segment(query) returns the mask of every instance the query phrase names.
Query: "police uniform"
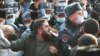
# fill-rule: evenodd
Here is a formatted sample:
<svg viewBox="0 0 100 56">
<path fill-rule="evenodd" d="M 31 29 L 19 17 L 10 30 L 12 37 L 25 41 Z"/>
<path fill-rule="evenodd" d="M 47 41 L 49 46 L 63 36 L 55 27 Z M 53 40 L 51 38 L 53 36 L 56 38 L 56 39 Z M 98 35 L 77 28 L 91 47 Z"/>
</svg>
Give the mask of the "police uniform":
<svg viewBox="0 0 100 56">
<path fill-rule="evenodd" d="M 74 35 L 73 37 L 74 32 L 78 31 L 79 27 L 74 25 L 69 19 L 68 17 L 74 13 L 79 10 L 81 10 L 82 7 L 81 7 L 80 3 L 76 2 L 75 2 L 71 4 L 70 4 L 65 8 L 65 12 L 67 16 L 67 20 L 65 24 L 66 24 L 65 27 L 65 29 L 61 31 L 60 32 L 59 36 L 60 40 L 59 43 L 60 43 L 59 47 L 60 46 L 59 50 L 60 48 L 59 55 L 62 56 L 70 56 L 70 47 L 69 49 L 70 45 L 72 48 L 73 41 Z"/>
<path fill-rule="evenodd" d="M 66 18 L 65 13 L 65 6 L 64 5 L 62 6 L 57 6 L 55 7 L 55 11 L 56 15 L 58 18 L 57 17 L 55 21 L 56 25 L 55 26 L 58 31 L 62 31 L 65 27 L 65 20 L 66 22 L 65 16 Z M 59 19 L 61 20 L 56 20 Z M 58 15 L 57 16 L 57 14 L 58 14 Z M 62 16 L 63 16 L 63 17 L 62 18 Z M 64 20 L 63 21 L 63 19 L 64 19 Z"/>
<path fill-rule="evenodd" d="M 61 50 L 63 53 L 64 54 L 61 53 L 61 55 L 65 56 L 69 56 L 70 52 L 69 48 L 68 50 L 70 44 L 71 45 L 72 45 L 72 41 L 74 32 L 78 30 L 78 28 L 73 25 L 68 19 L 66 22 L 66 27 L 62 32 L 61 30 L 59 35 L 60 39 L 60 46 Z"/>
</svg>

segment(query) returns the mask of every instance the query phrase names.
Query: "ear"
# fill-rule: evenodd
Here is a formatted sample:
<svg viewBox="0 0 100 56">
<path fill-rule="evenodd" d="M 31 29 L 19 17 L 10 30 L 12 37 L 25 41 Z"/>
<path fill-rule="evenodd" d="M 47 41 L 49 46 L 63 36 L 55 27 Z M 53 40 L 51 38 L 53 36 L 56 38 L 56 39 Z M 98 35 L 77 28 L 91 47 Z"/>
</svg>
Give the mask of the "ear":
<svg viewBox="0 0 100 56">
<path fill-rule="evenodd" d="M 100 37 L 99 33 L 100 35 L 100 30 L 98 30 L 96 34 L 98 38 L 99 35 Z"/>
<path fill-rule="evenodd" d="M 42 33 L 44 31 L 42 29 L 38 29 L 38 33 Z"/>
</svg>

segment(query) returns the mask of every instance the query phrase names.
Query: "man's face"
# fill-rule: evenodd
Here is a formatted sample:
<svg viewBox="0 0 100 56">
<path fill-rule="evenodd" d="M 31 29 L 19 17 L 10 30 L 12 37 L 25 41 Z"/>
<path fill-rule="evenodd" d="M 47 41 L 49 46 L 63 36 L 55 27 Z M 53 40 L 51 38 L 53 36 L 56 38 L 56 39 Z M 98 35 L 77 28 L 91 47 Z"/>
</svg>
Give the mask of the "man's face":
<svg viewBox="0 0 100 56">
<path fill-rule="evenodd" d="M 50 27 L 48 22 L 46 20 L 43 24 L 42 29 L 44 34 L 44 32 L 45 32 L 49 34 L 50 32 Z"/>
<path fill-rule="evenodd" d="M 32 19 L 26 19 L 28 20 L 24 20 L 23 22 L 26 27 L 29 27 L 31 25 L 32 21 Z"/>
<path fill-rule="evenodd" d="M 56 21 L 60 23 L 62 23 L 66 21 L 65 17 L 65 13 L 60 13 L 56 14 Z"/>
<path fill-rule="evenodd" d="M 79 16 L 82 16 L 83 14 L 82 10 L 78 10 L 80 11 L 76 11 L 73 15 L 72 13 L 73 20 L 72 18 L 71 21 L 75 22 Z"/>
<path fill-rule="evenodd" d="M 50 27 L 47 21 L 46 20 L 43 24 L 42 29 L 42 36 L 45 41 L 49 41 L 51 36 L 50 31 Z"/>
<path fill-rule="evenodd" d="M 47 15 L 51 15 L 51 10 L 49 9 L 45 9 L 46 16 Z"/>
<path fill-rule="evenodd" d="M 63 13 L 58 13 L 57 16 L 58 17 L 60 18 L 65 17 L 65 14 Z"/>
<path fill-rule="evenodd" d="M 33 21 L 30 19 L 25 20 L 24 21 L 23 20 L 24 24 L 29 24 Z"/>
</svg>

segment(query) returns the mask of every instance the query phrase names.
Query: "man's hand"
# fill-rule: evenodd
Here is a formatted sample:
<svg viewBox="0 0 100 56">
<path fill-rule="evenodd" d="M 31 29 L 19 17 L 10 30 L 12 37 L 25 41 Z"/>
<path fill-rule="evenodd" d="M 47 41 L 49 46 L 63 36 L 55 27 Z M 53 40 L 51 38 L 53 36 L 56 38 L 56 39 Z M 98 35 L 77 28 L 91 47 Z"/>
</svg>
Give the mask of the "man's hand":
<svg viewBox="0 0 100 56">
<path fill-rule="evenodd" d="M 50 46 L 49 49 L 50 53 L 53 54 L 57 54 L 58 51 L 56 47 L 54 46 Z"/>
</svg>

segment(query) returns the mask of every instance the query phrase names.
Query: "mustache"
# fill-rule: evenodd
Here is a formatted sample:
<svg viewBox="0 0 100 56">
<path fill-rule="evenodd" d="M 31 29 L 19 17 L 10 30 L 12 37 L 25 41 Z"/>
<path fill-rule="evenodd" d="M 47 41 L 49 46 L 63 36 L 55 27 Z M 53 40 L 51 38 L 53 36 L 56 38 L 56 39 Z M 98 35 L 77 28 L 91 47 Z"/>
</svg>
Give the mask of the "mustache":
<svg viewBox="0 0 100 56">
<path fill-rule="evenodd" d="M 59 35 L 59 34 L 60 33 L 56 32 L 50 30 L 50 34 L 51 34 L 56 37 L 60 36 Z"/>
</svg>

